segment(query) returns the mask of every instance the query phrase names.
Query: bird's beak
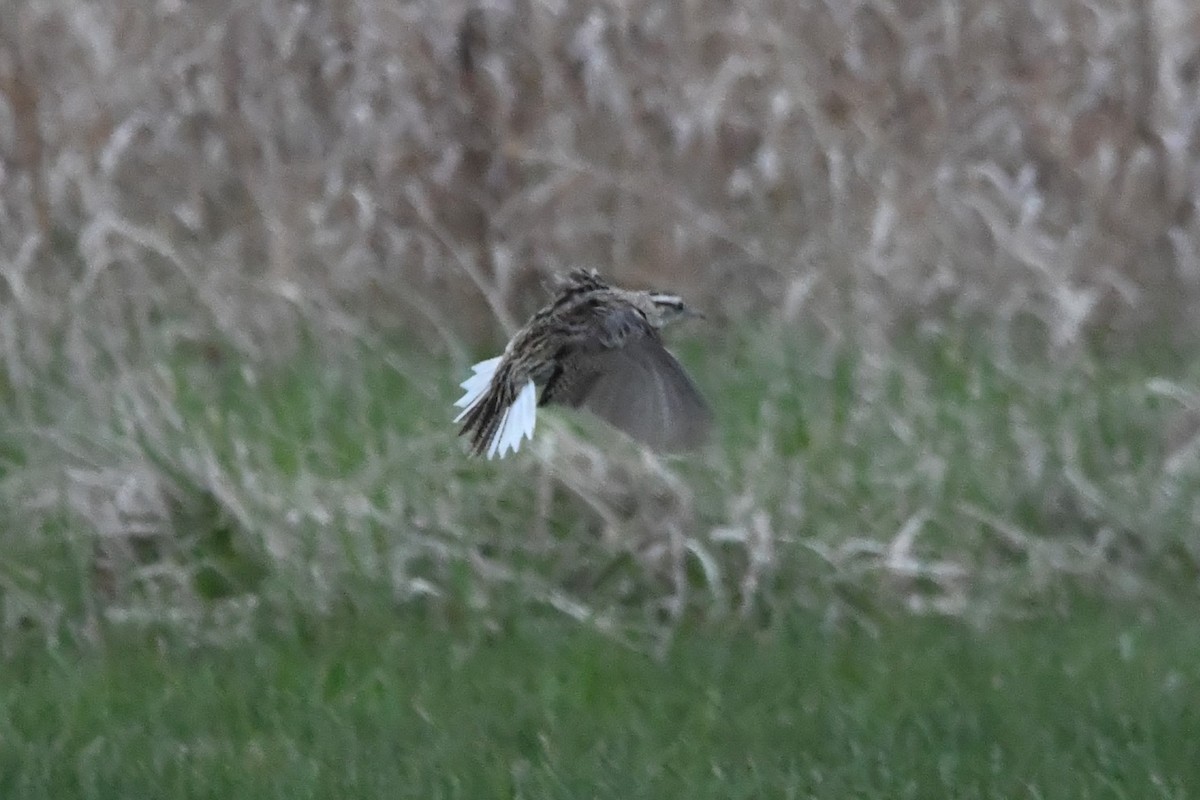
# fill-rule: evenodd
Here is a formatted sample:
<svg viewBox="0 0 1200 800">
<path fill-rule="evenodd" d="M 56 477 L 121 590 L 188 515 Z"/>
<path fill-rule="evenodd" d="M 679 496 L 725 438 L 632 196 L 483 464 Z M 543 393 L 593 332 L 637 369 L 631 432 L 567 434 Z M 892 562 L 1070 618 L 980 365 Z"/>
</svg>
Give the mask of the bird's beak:
<svg viewBox="0 0 1200 800">
<path fill-rule="evenodd" d="M 696 309 L 689 307 L 685 307 L 683 314 L 684 318 L 690 318 L 707 319 L 706 315 L 702 312 Z"/>
</svg>

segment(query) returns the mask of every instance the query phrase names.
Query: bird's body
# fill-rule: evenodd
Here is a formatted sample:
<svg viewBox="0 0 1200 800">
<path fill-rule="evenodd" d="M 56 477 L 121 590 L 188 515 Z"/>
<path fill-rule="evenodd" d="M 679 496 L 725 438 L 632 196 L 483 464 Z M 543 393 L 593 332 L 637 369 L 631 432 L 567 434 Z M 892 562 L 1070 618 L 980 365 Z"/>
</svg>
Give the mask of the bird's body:
<svg viewBox="0 0 1200 800">
<path fill-rule="evenodd" d="M 455 405 L 463 409 L 455 421 L 464 422 L 460 433 L 470 435 L 472 453 L 490 457 L 518 450 L 522 438 L 532 438 L 537 406 L 555 403 L 587 409 L 639 440 L 659 450 L 675 451 L 697 446 L 703 439 L 711 422 L 711 411 L 681 366 L 664 347 L 658 330 L 673 319 L 695 315 L 678 297 L 665 293 L 623 290 L 609 285 L 594 272 L 575 270 L 562 279 L 559 292 L 552 303 L 535 314 L 528 324 L 513 336 L 502 355 L 474 365 L 473 375 L 461 384 L 466 392 Z M 535 389 L 542 386 L 540 401 Z"/>
</svg>

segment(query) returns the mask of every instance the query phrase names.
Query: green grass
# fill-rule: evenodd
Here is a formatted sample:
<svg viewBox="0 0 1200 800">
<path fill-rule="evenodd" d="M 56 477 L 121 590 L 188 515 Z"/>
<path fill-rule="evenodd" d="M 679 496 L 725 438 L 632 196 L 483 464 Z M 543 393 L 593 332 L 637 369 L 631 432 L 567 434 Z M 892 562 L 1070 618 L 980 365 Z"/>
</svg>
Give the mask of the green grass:
<svg viewBox="0 0 1200 800">
<path fill-rule="evenodd" d="M 1187 797 L 1200 782 L 1195 695 L 1200 686 L 1200 633 L 1189 623 L 1200 556 L 1194 534 L 1200 458 L 1165 435 L 1197 380 L 1186 363 L 1157 369 L 1119 359 L 1019 360 L 967 337 L 931 336 L 879 354 L 768 330 L 678 344 L 717 412 L 717 441 L 693 459 L 656 460 L 578 416 L 548 414 L 529 450 L 498 464 L 464 458 L 448 418 L 462 365 L 394 357 L 387 348 L 311 343 L 292 360 L 271 364 L 167 355 L 109 373 L 102 403 L 63 374 L 21 395 L 0 427 L 0 695 L 0 797 L 995 797 Z"/>
<path fill-rule="evenodd" d="M 222 648 L 194 647 L 169 639 L 115 634 L 100 649 L 30 647 L 8 663 L 0 701 L 0 796 L 7 798 L 237 797 L 241 798 L 372 797 L 453 798 L 536 797 L 663 798 L 809 797 L 816 798 L 1184 798 L 1200 784 L 1200 708 L 1192 701 L 1200 689 L 1200 633 L 1183 611 L 1139 618 L 1087 609 L 1065 618 L 1010 623 L 984 632 L 945 620 L 892 618 L 874 630 L 832 631 L 803 615 L 769 632 L 683 629 L 661 659 L 652 658 L 560 618 L 528 615 L 493 626 L 442 623 L 425 614 L 345 614 L 262 629 L 256 636 Z"/>
<path fill-rule="evenodd" d="M 641 635 L 637 629 L 691 619 L 753 618 L 760 624 L 795 608 L 856 614 L 902 605 L 973 617 L 1053 607 L 1065 591 L 1148 599 L 1191 589 L 1200 573 L 1192 499 L 1200 487 L 1200 461 L 1194 448 L 1173 456 L 1166 432 L 1183 404 L 1149 387 L 1166 376 L 1185 394 L 1200 381 L 1179 363 L 1164 372 L 1114 358 L 1016 359 L 964 333 L 923 335 L 882 353 L 766 327 L 734 334 L 699 328 L 676 344 L 713 403 L 718 423 L 714 444 L 690 459 L 650 461 L 612 431 L 567 412 L 546 414 L 528 450 L 502 463 L 468 459 L 455 439 L 451 405 L 464 365 L 403 355 L 389 347 L 312 341 L 282 363 L 248 365 L 231 352 L 198 356 L 163 350 L 152 360 L 86 379 L 109 386 L 99 403 L 61 374 L 42 382 L 1 424 L 0 595 L 8 625 L 68 626 L 111 613 L 145 621 L 186 618 L 188 626 L 218 624 L 248 601 L 315 612 L 360 593 L 368 607 L 380 591 L 405 599 L 434 595 L 485 613 L 510 603 L 551 606 Z"/>
</svg>

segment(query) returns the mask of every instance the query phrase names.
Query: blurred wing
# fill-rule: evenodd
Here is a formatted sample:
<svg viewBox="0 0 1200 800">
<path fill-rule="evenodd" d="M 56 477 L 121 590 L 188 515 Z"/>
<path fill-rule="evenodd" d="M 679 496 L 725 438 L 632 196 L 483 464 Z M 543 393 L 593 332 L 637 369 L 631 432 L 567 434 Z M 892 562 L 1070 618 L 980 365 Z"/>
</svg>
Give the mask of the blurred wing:
<svg viewBox="0 0 1200 800">
<path fill-rule="evenodd" d="M 578 354 L 580 374 L 567 391 L 554 399 L 559 402 L 587 409 L 625 433 L 657 450 L 675 452 L 691 449 L 703 443 L 711 426 L 712 415 L 707 403 L 681 365 L 663 346 L 656 336 L 636 337 L 622 347 Z"/>
</svg>

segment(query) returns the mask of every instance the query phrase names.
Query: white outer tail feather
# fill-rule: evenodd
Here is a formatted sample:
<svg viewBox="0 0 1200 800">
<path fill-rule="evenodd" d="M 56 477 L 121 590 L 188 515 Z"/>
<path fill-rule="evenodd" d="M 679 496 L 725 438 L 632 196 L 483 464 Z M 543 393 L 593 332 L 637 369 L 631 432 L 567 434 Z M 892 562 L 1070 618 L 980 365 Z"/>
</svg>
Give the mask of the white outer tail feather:
<svg viewBox="0 0 1200 800">
<path fill-rule="evenodd" d="M 535 385 L 531 379 L 522 387 L 513 403 L 503 413 L 501 421 L 487 447 L 487 456 L 489 460 L 498 455 L 503 458 L 509 450 L 517 453 L 523 438 L 533 438 L 537 406 Z M 498 356 L 475 364 L 472 368 L 473 374 L 459 385 L 465 390 L 464 394 L 453 406 L 463 409 L 453 420 L 458 423 L 482 398 L 490 387 L 494 375 L 503 357 Z"/>
<path fill-rule="evenodd" d="M 472 367 L 473 374 L 459 385 L 467 391 L 453 406 L 464 409 L 453 421 L 458 423 L 479 400 L 486 391 L 489 385 L 502 357 L 498 356 L 478 363 Z"/>
</svg>

